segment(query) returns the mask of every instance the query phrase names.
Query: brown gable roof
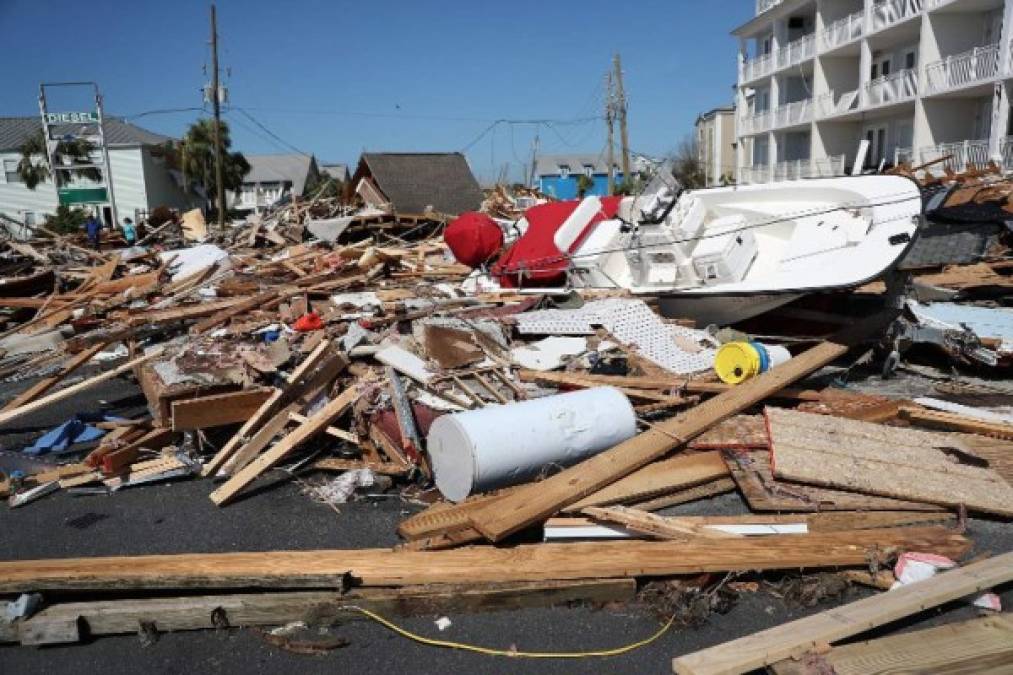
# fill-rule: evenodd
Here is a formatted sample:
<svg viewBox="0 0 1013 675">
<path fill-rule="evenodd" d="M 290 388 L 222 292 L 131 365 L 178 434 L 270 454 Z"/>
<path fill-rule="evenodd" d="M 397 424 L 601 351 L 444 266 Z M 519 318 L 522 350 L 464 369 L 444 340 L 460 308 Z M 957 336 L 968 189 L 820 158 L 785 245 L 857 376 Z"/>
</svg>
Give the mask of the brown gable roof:
<svg viewBox="0 0 1013 675">
<path fill-rule="evenodd" d="M 421 214 L 429 207 L 438 212 L 453 215 L 479 209 L 484 196 L 462 153 L 363 153 L 352 182 L 353 187 L 364 176 L 370 175 L 398 213 Z"/>
</svg>

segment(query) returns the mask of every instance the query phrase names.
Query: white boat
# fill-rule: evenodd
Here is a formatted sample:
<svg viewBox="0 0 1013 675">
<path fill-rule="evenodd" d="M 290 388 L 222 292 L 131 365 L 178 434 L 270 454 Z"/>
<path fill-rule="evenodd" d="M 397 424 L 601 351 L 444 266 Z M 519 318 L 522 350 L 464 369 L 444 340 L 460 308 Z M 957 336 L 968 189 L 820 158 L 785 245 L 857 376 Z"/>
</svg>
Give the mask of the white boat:
<svg viewBox="0 0 1013 675">
<path fill-rule="evenodd" d="M 853 288 L 878 278 L 894 266 L 913 241 L 923 216 L 919 185 L 905 177 L 872 175 L 725 187 L 678 192 L 677 186 L 661 186 L 648 195 L 623 199 L 616 218 L 592 223 L 601 206 L 596 196 L 585 199 L 555 233 L 553 243 L 568 259 L 567 288 L 626 289 L 636 295 L 658 296 L 663 315 L 696 319 L 698 325 L 733 323 L 768 311 L 806 294 Z"/>
</svg>

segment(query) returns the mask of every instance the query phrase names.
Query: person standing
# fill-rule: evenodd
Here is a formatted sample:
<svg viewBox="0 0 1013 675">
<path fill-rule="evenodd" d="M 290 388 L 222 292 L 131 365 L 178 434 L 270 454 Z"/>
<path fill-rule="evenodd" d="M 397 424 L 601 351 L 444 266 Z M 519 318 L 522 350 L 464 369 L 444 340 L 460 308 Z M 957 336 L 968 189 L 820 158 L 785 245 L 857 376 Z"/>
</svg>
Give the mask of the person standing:
<svg viewBox="0 0 1013 675">
<path fill-rule="evenodd" d="M 89 212 L 88 217 L 85 223 L 85 227 L 88 239 L 90 244 L 94 250 L 99 251 L 101 246 L 101 234 L 102 226 L 101 222 L 97 219 L 93 213 Z"/>
<path fill-rule="evenodd" d="M 123 236 L 128 246 L 133 246 L 137 239 L 137 232 L 132 220 L 129 217 L 124 219 L 122 226 Z"/>
</svg>

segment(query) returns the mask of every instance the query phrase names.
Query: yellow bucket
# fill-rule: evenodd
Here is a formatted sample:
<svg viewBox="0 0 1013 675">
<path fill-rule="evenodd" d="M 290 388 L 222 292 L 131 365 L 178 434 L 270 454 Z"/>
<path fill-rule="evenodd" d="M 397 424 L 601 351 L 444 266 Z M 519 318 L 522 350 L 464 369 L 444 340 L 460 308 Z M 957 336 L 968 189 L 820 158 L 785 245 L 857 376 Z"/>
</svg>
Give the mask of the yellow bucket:
<svg viewBox="0 0 1013 675">
<path fill-rule="evenodd" d="M 715 359 L 715 370 L 719 378 L 727 384 L 736 385 L 762 372 L 761 356 L 758 349 L 748 342 L 730 342 L 720 346 Z"/>
</svg>

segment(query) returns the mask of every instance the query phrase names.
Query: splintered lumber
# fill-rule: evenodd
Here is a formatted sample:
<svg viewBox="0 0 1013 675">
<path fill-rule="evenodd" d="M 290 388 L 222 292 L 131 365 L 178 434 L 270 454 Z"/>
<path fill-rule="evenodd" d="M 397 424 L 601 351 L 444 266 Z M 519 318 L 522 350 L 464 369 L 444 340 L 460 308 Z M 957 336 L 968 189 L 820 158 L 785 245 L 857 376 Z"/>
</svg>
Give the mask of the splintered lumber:
<svg viewBox="0 0 1013 675">
<path fill-rule="evenodd" d="M 1006 613 L 916 631 L 887 636 L 869 641 L 840 646 L 820 655 L 821 660 L 830 665 L 836 675 L 868 675 L 896 673 L 938 673 L 1013 672 L 1013 619 Z M 770 666 L 776 675 L 800 675 L 814 671 L 804 669 L 800 662 L 785 660 Z"/>
<path fill-rule="evenodd" d="M 277 291 L 268 291 L 240 301 L 200 321 L 190 328 L 190 335 L 198 335 L 225 322 L 231 318 L 259 307 L 280 296 Z"/>
<path fill-rule="evenodd" d="M 150 353 L 127 362 L 115 368 L 26 404 L 14 409 L 0 412 L 0 426 L 10 421 L 44 408 L 54 403 L 71 397 L 96 385 L 116 377 L 129 371 L 136 366 L 154 358 L 162 353 L 160 349 L 156 349 Z"/>
<path fill-rule="evenodd" d="M 273 389 L 265 386 L 238 391 L 171 402 L 172 420 L 172 430 L 177 431 L 201 429 L 237 423 L 248 419 L 271 397 Z"/>
<path fill-rule="evenodd" d="M 490 540 L 497 541 L 555 513 L 561 509 L 614 482 L 691 440 L 719 422 L 740 412 L 845 354 L 849 345 L 885 325 L 885 319 L 892 320 L 897 312 L 889 312 L 884 315 L 876 315 L 851 327 L 830 341 L 822 342 L 784 363 L 712 398 L 683 414 L 656 425 L 647 431 L 593 457 L 566 469 L 542 481 L 528 484 L 510 496 L 476 509 L 471 515 L 472 525 Z"/>
<path fill-rule="evenodd" d="M 104 348 L 105 343 L 98 343 L 74 356 L 63 365 L 59 372 L 49 377 L 44 378 L 17 396 L 6 405 L 0 411 L 4 412 L 18 408 L 40 397 L 82 366 Z"/>
<path fill-rule="evenodd" d="M 890 551 L 919 550 L 959 558 L 971 547 L 968 539 L 943 527 L 862 530 L 804 535 L 777 535 L 761 538 L 697 539 L 681 542 L 622 541 L 587 544 L 536 544 L 506 548 L 475 546 L 443 551 L 395 551 L 388 549 L 290 551 L 79 558 L 0 562 L 0 593 L 50 590 L 170 588 L 257 588 L 340 587 L 343 575 L 350 574 L 365 586 L 399 586 L 412 584 L 505 582 L 677 575 L 724 571 L 862 566 Z"/>
<path fill-rule="evenodd" d="M 964 505 L 969 509 L 1013 517 L 1013 487 L 994 471 L 984 468 L 956 463 L 943 449 L 954 448 L 965 453 L 969 452 L 955 436 L 886 426 L 852 420 L 774 408 L 765 410 L 771 437 L 773 475 L 796 481 L 889 497 L 914 500 L 946 506 Z"/>
<path fill-rule="evenodd" d="M 386 615 L 394 614 L 404 616 L 491 611 L 550 606 L 579 601 L 600 603 L 629 601 L 635 596 L 636 582 L 632 579 L 587 580 L 522 582 L 473 585 L 438 585 L 392 589 L 360 589 L 346 593 L 331 591 L 304 591 L 108 600 L 57 604 L 44 609 L 25 621 L 14 624 L 0 624 L 0 642 L 21 642 L 23 646 L 75 642 L 85 635 L 92 636 L 136 633 L 141 622 L 154 624 L 159 632 L 280 624 L 301 621 L 311 625 L 327 625 L 354 616 L 346 609 L 351 606 L 364 608 Z"/>
<path fill-rule="evenodd" d="M 1013 579 L 1013 553 L 1005 554 L 941 573 L 929 579 L 911 584 L 763 631 L 674 659 L 673 670 L 678 675 L 720 675 L 741 673 L 764 667 L 814 648 L 850 637 L 936 606 L 985 590 Z"/>
<path fill-rule="evenodd" d="M 236 433 L 204 467 L 201 474 L 206 477 L 216 473 L 239 447 L 246 442 L 251 434 L 255 432 L 263 423 L 274 415 L 283 404 L 283 399 L 287 393 L 279 388 L 253 413 Z M 300 363 L 287 379 L 287 389 L 291 389 L 307 375 L 311 370 L 317 366 L 330 346 L 330 342 L 325 339 Z"/>
<path fill-rule="evenodd" d="M 644 500 L 660 494 L 691 487 L 729 476 L 729 471 L 719 452 L 711 451 L 691 454 L 685 454 L 650 464 L 566 507 L 563 511 L 579 511 L 587 507 L 598 506 Z"/>
<path fill-rule="evenodd" d="M 881 511 L 905 510 L 920 511 L 939 511 L 941 507 L 935 505 L 826 488 L 774 479 L 770 463 L 770 452 L 765 451 L 726 453 L 726 461 L 733 479 L 752 510 L 757 511 L 841 511 L 858 510 Z"/>
<path fill-rule="evenodd" d="M 649 511 L 659 510 L 665 508 L 735 491 L 736 483 L 730 478 L 721 478 L 690 488 L 682 489 L 672 493 L 663 495 L 641 502 L 637 502 L 631 505 L 639 509 Z"/>
<path fill-rule="evenodd" d="M 595 520 L 619 524 L 632 531 L 667 539 L 683 539 L 690 537 L 728 538 L 739 536 L 701 525 L 689 524 L 674 518 L 667 518 L 637 509 L 619 506 L 613 507 L 587 507 L 581 512 Z"/>
<path fill-rule="evenodd" d="M 260 475 L 277 464 L 284 457 L 311 437 L 323 431 L 352 405 L 359 396 L 359 392 L 354 385 L 344 391 L 309 418 L 306 422 L 284 437 L 275 445 L 247 465 L 211 494 L 210 498 L 217 506 L 222 506 L 232 499 L 244 488 Z"/>
<path fill-rule="evenodd" d="M 899 415 L 904 419 L 916 424 L 939 429 L 984 435 L 989 437 L 1007 440 L 1013 440 L 1013 425 L 987 421 L 949 412 L 922 409 L 910 406 L 901 406 Z"/>
</svg>

